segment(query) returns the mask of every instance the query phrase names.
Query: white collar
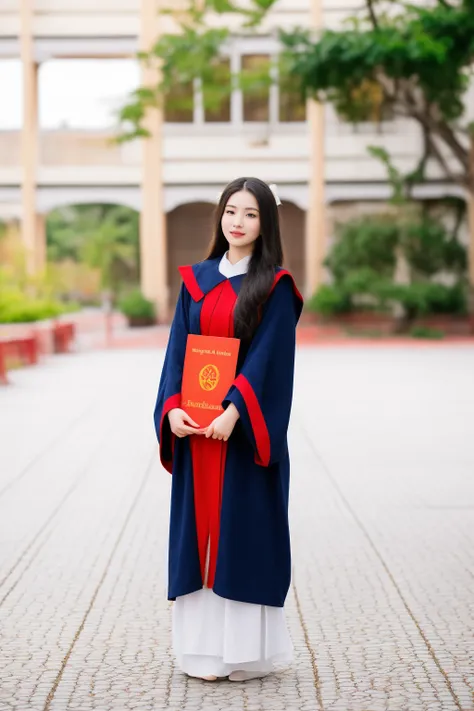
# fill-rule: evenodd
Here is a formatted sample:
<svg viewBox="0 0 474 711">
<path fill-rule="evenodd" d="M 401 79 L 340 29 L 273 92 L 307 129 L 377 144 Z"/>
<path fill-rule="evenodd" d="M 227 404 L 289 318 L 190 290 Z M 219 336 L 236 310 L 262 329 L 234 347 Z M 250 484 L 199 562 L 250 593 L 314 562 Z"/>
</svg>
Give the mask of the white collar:
<svg viewBox="0 0 474 711">
<path fill-rule="evenodd" d="M 249 255 L 244 257 L 234 264 L 231 264 L 228 258 L 228 250 L 222 257 L 219 264 L 219 272 L 228 278 L 239 275 L 247 273 L 249 263 L 251 259 L 251 255 Z"/>
</svg>

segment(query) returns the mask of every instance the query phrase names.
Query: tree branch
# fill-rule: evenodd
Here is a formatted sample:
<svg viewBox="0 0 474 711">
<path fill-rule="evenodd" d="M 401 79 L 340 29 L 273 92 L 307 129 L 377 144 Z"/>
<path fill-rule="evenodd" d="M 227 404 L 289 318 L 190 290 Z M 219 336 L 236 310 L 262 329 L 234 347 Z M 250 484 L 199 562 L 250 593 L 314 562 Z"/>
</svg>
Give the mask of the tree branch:
<svg viewBox="0 0 474 711">
<path fill-rule="evenodd" d="M 436 142 L 433 129 L 433 121 L 430 115 L 430 107 L 425 105 L 424 107 L 421 106 L 412 87 L 407 84 L 403 88 L 402 95 L 407 108 L 407 114 L 417 121 L 421 125 L 426 143 L 426 147 L 428 148 L 431 155 L 437 160 L 449 179 L 458 184 L 465 185 L 465 176 L 454 173 Z"/>
<path fill-rule="evenodd" d="M 459 162 L 467 175 L 469 168 L 468 151 L 460 144 L 453 131 L 445 122 L 438 122 L 433 117 L 429 106 L 422 111 L 414 107 L 411 112 L 412 117 L 418 120 L 429 132 L 432 137 L 438 136 L 450 149 L 452 153 Z"/>
<path fill-rule="evenodd" d="M 375 78 L 381 87 L 387 100 L 392 103 L 396 102 L 397 92 L 396 79 L 392 79 L 388 77 L 382 72 L 376 72 Z"/>
<path fill-rule="evenodd" d="M 466 174 L 469 170 L 468 150 L 459 142 L 454 131 L 444 119 L 439 114 L 436 105 L 428 104 L 424 99 L 423 95 L 418 91 L 416 86 L 408 81 L 404 83 L 402 95 L 403 99 L 407 106 L 409 115 L 420 123 L 429 134 L 430 144 L 436 153 L 437 157 L 442 156 L 439 148 L 435 143 L 433 137 L 438 136 L 450 149 L 453 155 L 459 162 Z M 443 167 L 446 170 L 447 164 L 444 160 Z M 434 115 L 438 113 L 437 117 Z"/>
<path fill-rule="evenodd" d="M 446 159 L 436 142 L 435 138 L 433 137 L 428 129 L 426 134 L 430 150 L 431 153 L 441 166 L 449 179 L 455 183 L 465 187 L 468 181 L 466 175 L 453 172 Z"/>
<path fill-rule="evenodd" d="M 374 29 L 378 29 L 379 25 L 378 21 L 373 4 L 374 0 L 366 0 L 367 7 L 372 24 Z"/>
<path fill-rule="evenodd" d="M 431 151 L 428 130 L 421 124 L 421 128 L 423 136 L 423 151 L 417 166 L 407 177 L 407 194 L 409 198 L 411 198 L 413 189 L 416 183 L 420 183 L 424 180 L 426 167 L 430 157 Z"/>
<path fill-rule="evenodd" d="M 434 126 L 432 131 L 436 131 L 450 148 L 453 153 L 466 171 L 469 169 L 469 164 L 468 149 L 463 146 L 459 141 L 453 129 L 444 121 L 435 121 L 436 130 Z"/>
</svg>

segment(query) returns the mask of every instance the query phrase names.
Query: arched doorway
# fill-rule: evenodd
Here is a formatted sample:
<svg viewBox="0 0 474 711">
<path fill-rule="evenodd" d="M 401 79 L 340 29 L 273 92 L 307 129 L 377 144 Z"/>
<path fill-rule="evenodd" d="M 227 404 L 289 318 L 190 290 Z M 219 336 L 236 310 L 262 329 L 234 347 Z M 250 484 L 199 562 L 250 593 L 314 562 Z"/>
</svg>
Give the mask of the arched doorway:
<svg viewBox="0 0 474 711">
<path fill-rule="evenodd" d="M 285 268 L 289 269 L 293 275 L 300 291 L 304 291 L 305 270 L 304 266 L 305 246 L 305 212 L 294 203 L 284 202 L 279 208 L 285 261 L 284 263 Z"/>
<path fill-rule="evenodd" d="M 193 264 L 204 259 L 212 236 L 214 205 L 207 203 L 189 203 L 178 207 L 168 213 L 167 220 L 168 255 L 168 281 L 170 292 L 170 307 L 173 311 L 178 296 L 181 279 L 178 270 L 179 265 Z M 305 274 L 304 265 L 305 212 L 292 202 L 282 204 L 279 208 L 281 221 L 285 261 L 283 265 L 292 272 L 299 289 L 303 291 Z"/>
<path fill-rule="evenodd" d="M 78 301 L 98 303 L 105 288 L 118 297 L 140 284 L 139 215 L 137 211 L 127 206 L 115 203 L 78 203 L 60 204 L 49 211 L 45 216 L 45 228 L 48 263 L 52 266 L 64 293 Z"/>
<path fill-rule="evenodd" d="M 215 206 L 209 203 L 200 202 L 181 205 L 167 214 L 168 266 L 168 281 L 170 292 L 169 300 L 171 313 L 173 312 L 180 288 L 181 278 L 178 270 L 178 266 L 196 263 L 204 259 L 212 237 L 213 225 L 213 214 Z"/>
</svg>

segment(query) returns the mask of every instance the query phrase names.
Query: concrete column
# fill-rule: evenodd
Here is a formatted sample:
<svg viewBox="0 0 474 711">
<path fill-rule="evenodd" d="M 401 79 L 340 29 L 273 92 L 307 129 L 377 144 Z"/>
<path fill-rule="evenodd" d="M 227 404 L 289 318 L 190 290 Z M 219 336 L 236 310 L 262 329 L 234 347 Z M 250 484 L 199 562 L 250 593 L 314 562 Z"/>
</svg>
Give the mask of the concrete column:
<svg viewBox="0 0 474 711">
<path fill-rule="evenodd" d="M 37 98 L 38 68 L 34 58 L 34 47 L 32 26 L 33 12 L 31 0 L 21 0 L 20 7 L 20 46 L 23 75 L 23 121 L 21 137 L 22 196 L 22 238 L 26 253 L 26 266 L 29 274 L 35 274 L 45 266 L 42 256 L 44 252 L 44 246 L 40 245 L 37 234 L 36 201 L 36 189 L 38 154 L 38 102 Z"/>
<path fill-rule="evenodd" d="M 306 216 L 305 247 L 305 295 L 309 298 L 321 284 L 323 277 L 323 261 L 326 255 L 325 182 L 324 105 L 310 99 L 307 107 L 310 138 L 309 204 Z M 311 0 L 311 27 L 319 30 L 323 25 L 322 6 L 322 0 Z"/>
<path fill-rule="evenodd" d="M 46 216 L 38 212 L 35 217 L 36 241 L 36 262 L 40 271 L 46 267 L 47 256 L 46 251 L 47 246 L 46 233 Z"/>
<path fill-rule="evenodd" d="M 169 317 L 167 260 L 166 217 L 164 210 L 162 151 L 163 135 L 163 109 L 148 109 L 145 125 L 150 132 L 151 137 L 142 141 L 142 209 L 140 219 L 140 241 L 141 287 L 145 296 L 156 303 L 159 321 L 166 321 Z M 140 47 L 143 52 L 149 50 L 160 32 L 158 10 L 161 3 L 154 0 L 141 0 L 140 20 L 141 18 Z M 143 85 L 155 85 L 158 78 L 156 69 L 142 65 L 141 81 Z"/>
</svg>

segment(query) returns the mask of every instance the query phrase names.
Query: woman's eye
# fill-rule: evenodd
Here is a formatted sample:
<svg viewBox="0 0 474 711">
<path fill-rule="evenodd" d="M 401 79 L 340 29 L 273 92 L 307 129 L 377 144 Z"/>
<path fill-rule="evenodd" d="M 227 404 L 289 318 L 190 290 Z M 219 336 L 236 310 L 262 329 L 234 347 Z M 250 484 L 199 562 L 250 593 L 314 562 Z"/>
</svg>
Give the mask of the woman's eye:
<svg viewBox="0 0 474 711">
<path fill-rule="evenodd" d="M 228 209 L 227 211 L 226 209 L 226 214 L 234 214 L 232 210 Z"/>
<path fill-rule="evenodd" d="M 247 216 L 250 217 L 254 218 L 257 216 L 254 214 L 248 213 Z"/>
</svg>

